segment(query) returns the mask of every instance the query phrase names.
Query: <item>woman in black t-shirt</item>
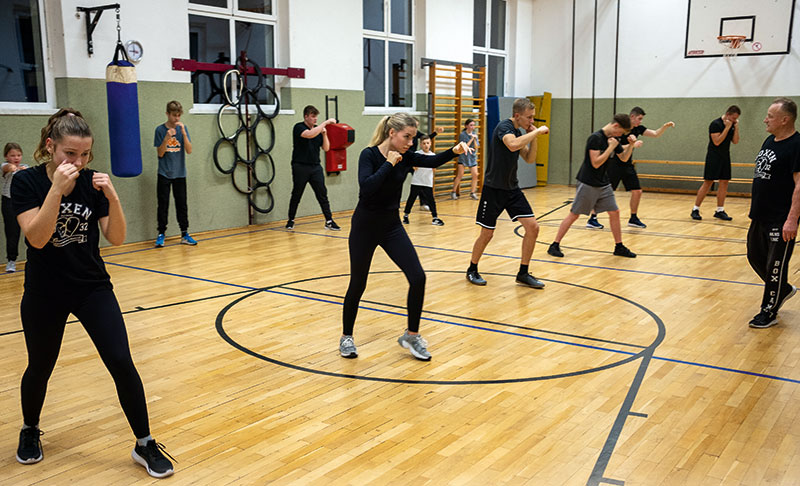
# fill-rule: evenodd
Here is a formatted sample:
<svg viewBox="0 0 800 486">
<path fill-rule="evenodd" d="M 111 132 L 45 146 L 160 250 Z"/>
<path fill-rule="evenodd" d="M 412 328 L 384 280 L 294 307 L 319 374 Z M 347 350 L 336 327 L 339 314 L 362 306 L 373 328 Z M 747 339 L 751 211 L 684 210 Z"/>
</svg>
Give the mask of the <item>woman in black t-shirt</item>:
<svg viewBox="0 0 800 486">
<path fill-rule="evenodd" d="M 21 396 L 24 423 L 17 452 L 17 460 L 25 465 L 42 461 L 39 421 L 48 381 L 57 361 L 68 315 L 73 314 L 78 318 L 92 340 L 103 362 L 114 380 L 121 405 L 137 440 L 131 457 L 155 477 L 166 477 L 173 473 L 172 463 L 162 454 L 163 447 L 151 438 L 143 385 L 131 357 L 124 321 L 107 272 L 99 253 L 99 230 L 114 246 L 123 243 L 126 235 L 126 222 L 120 202 L 109 176 L 86 168 L 92 157 L 93 136 L 86 122 L 76 110 L 62 109 L 50 118 L 34 156 L 41 164 L 17 175 L 11 186 L 14 213 L 25 235 L 28 248 L 23 298 L 19 308 L 28 356 L 28 365 L 22 377 Z"/>
</svg>

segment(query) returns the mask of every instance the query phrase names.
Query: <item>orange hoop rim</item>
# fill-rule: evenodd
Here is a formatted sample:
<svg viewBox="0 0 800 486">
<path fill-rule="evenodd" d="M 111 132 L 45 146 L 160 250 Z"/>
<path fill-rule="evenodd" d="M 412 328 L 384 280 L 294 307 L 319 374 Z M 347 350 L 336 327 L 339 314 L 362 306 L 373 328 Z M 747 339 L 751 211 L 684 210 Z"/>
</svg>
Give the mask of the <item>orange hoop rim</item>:
<svg viewBox="0 0 800 486">
<path fill-rule="evenodd" d="M 730 49 L 738 49 L 744 42 L 747 36 L 741 35 L 724 35 L 716 37 L 720 43 L 727 43 Z"/>
</svg>

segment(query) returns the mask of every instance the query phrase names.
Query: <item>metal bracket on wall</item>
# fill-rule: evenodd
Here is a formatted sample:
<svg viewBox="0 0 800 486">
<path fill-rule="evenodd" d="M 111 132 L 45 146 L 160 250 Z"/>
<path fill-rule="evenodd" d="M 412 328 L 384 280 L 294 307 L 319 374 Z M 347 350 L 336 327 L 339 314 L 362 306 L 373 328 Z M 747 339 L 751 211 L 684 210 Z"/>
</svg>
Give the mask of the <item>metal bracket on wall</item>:
<svg viewBox="0 0 800 486">
<path fill-rule="evenodd" d="M 77 11 L 85 13 L 85 19 L 87 34 L 87 49 L 90 56 L 93 54 L 93 44 L 92 35 L 96 27 L 100 17 L 103 11 L 111 9 L 119 9 L 121 4 L 110 4 L 108 5 L 93 7 L 77 7 Z M 91 13 L 95 13 L 94 18 L 90 20 Z"/>
</svg>

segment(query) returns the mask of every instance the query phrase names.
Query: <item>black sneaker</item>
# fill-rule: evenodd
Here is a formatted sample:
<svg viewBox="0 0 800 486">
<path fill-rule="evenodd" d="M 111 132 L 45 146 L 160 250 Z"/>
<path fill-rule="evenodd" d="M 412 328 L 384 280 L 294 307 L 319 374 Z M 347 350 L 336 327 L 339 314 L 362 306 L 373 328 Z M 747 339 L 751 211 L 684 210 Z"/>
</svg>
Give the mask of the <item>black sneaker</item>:
<svg viewBox="0 0 800 486">
<path fill-rule="evenodd" d="M 556 242 L 552 242 L 548 248 L 547 253 L 552 256 L 557 257 L 564 257 L 564 253 L 560 250 L 560 245 Z"/>
<path fill-rule="evenodd" d="M 432 219 L 432 225 L 440 226 L 444 226 L 444 222 L 440 219 L 438 217 Z"/>
<path fill-rule="evenodd" d="M 798 289 L 795 285 L 791 285 L 791 290 L 781 299 L 776 308 L 776 309 L 780 309 L 783 306 L 785 302 L 791 298 L 796 294 Z"/>
<path fill-rule="evenodd" d="M 589 216 L 591 217 L 587 220 L 586 227 L 586 228 L 590 229 L 594 229 L 601 230 L 605 227 L 597 220 L 596 216 Z"/>
<path fill-rule="evenodd" d="M 616 245 L 613 254 L 616 256 L 620 256 L 630 258 L 635 258 L 636 254 L 631 251 L 621 243 Z"/>
<path fill-rule="evenodd" d="M 286 222 L 285 229 L 289 230 L 293 230 L 294 228 L 294 220 L 290 219 Z"/>
<path fill-rule="evenodd" d="M 759 329 L 763 329 L 768 328 L 777 324 L 777 314 L 772 312 L 761 310 L 749 323 L 749 327 Z"/>
<path fill-rule="evenodd" d="M 639 216 L 631 216 L 628 223 L 628 226 L 637 228 L 644 229 L 647 227 L 638 217 Z"/>
<path fill-rule="evenodd" d="M 158 478 L 163 478 L 172 475 L 174 471 L 172 463 L 164 455 L 165 452 L 172 460 L 176 460 L 172 456 L 167 453 L 163 445 L 151 439 L 145 446 L 141 446 L 137 443 L 131 454 L 132 459 L 144 467 L 150 476 Z"/>
<path fill-rule="evenodd" d="M 488 283 L 480 275 L 477 270 L 468 270 L 466 276 L 467 280 L 474 285 L 484 286 Z"/>
<path fill-rule="evenodd" d="M 335 231 L 339 231 L 342 229 L 332 220 L 327 220 L 325 224 L 325 228 L 329 230 Z"/>
<path fill-rule="evenodd" d="M 693 209 L 691 213 L 691 218 L 695 220 L 702 220 L 702 216 L 700 214 L 698 209 Z"/>
<path fill-rule="evenodd" d="M 22 464 L 35 464 L 43 459 L 42 447 L 40 437 L 44 433 L 36 427 L 29 427 L 21 430 L 19 438 L 19 443 L 16 455 L 17 461 Z"/>
<path fill-rule="evenodd" d="M 404 215 L 402 219 L 402 222 L 405 224 L 410 224 L 409 218 L 408 215 Z"/>
<path fill-rule="evenodd" d="M 543 289 L 545 286 L 545 284 L 531 275 L 527 273 L 518 273 L 516 279 L 516 283 L 530 287 L 536 289 Z"/>
<path fill-rule="evenodd" d="M 726 221 L 731 221 L 733 218 L 728 215 L 724 210 L 720 211 L 715 211 L 714 215 L 712 215 L 716 218 Z"/>
</svg>

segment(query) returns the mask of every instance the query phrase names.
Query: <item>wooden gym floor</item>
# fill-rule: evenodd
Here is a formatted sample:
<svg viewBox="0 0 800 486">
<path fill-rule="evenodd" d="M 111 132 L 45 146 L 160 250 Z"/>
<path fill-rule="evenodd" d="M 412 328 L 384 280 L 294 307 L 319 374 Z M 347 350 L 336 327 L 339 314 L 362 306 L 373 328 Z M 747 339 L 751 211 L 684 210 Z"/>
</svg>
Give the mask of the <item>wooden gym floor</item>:
<svg viewBox="0 0 800 486">
<path fill-rule="evenodd" d="M 337 214 L 343 232 L 327 232 L 320 217 L 300 218 L 293 233 L 283 230 L 283 222 L 198 235 L 198 247 L 180 246 L 173 237 L 162 250 L 148 242 L 103 250 L 125 316 L 134 357 L 148 394 L 152 433 L 178 460 L 175 476 L 162 481 L 175 485 L 585 485 L 713 485 L 800 484 L 800 298 L 787 302 L 778 326 L 767 330 L 750 330 L 746 324 L 758 309 L 762 288 L 744 257 L 749 199 L 730 198 L 726 206 L 733 222 L 713 220 L 714 198 L 706 199 L 701 223 L 689 219 L 693 196 L 645 193 L 640 214 L 648 229 L 624 228 L 624 242 L 640 256 L 633 260 L 613 256 L 611 232 L 586 230 L 581 217 L 561 243 L 566 257 L 558 260 L 545 254 L 575 190 L 562 185 L 525 191 L 543 225 L 530 270 L 548 284 L 540 291 L 514 285 L 521 240 L 505 215 L 479 266 L 489 286 L 475 288 L 463 278 L 475 236 L 476 200 L 438 201 L 445 227 L 430 226 L 430 215 L 415 208 L 408 230 L 428 276 L 422 332 L 434 357 L 429 364 L 415 360 L 395 342 L 405 327 L 405 278 L 379 249 L 354 332 L 361 356 L 353 361 L 338 357 L 342 298 L 348 282 L 347 234 L 350 213 Z M 0 483 L 11 485 L 135 485 L 160 483 L 131 461 L 132 435 L 119 407 L 111 380 L 80 324 L 69 324 L 42 415 L 44 462 L 22 466 L 14 458 L 20 424 L 19 383 L 26 361 L 18 309 L 24 273 L 0 275 L 3 303 L 0 314 Z M 628 215 L 628 193 L 616 192 L 624 218 Z M 795 264 L 789 280 L 798 283 Z"/>
</svg>

